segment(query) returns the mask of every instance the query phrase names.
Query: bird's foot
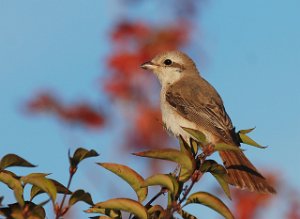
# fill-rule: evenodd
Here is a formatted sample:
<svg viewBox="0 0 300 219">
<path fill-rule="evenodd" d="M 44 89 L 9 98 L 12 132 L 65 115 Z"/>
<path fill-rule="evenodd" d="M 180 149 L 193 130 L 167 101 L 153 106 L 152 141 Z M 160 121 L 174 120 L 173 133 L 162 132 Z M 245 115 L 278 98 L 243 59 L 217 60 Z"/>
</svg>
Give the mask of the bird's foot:
<svg viewBox="0 0 300 219">
<path fill-rule="evenodd" d="M 197 156 L 199 157 L 197 157 L 200 161 L 200 163 L 204 162 L 205 159 L 213 153 L 215 152 L 214 147 L 214 145 L 210 143 L 203 145 L 202 148 L 202 153 Z"/>
</svg>

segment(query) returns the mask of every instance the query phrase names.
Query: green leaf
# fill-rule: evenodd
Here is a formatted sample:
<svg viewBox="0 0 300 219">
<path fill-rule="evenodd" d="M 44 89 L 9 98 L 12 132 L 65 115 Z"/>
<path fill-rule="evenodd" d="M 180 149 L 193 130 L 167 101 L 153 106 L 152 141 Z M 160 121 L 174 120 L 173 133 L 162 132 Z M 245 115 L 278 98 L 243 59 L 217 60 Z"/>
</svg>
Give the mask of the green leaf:
<svg viewBox="0 0 300 219">
<path fill-rule="evenodd" d="M 221 165 L 216 162 L 217 161 L 211 160 L 205 160 L 201 166 L 200 169 L 201 172 L 209 172 L 217 174 L 226 174 L 227 172 L 227 170 Z"/>
<path fill-rule="evenodd" d="M 262 146 L 256 142 L 248 136 L 246 135 L 247 134 L 239 133 L 240 138 L 242 142 L 242 143 L 257 147 L 263 149 L 267 148 L 266 146 Z"/>
<path fill-rule="evenodd" d="M 0 169 L 4 169 L 8 167 L 16 166 L 25 167 L 36 167 L 36 166 L 30 163 L 21 157 L 15 154 L 7 154 L 1 159 L 0 164 Z"/>
<path fill-rule="evenodd" d="M 193 194 L 188 197 L 186 202 L 184 206 L 194 203 L 195 204 L 201 204 L 206 206 L 214 210 L 223 216 L 227 219 L 234 219 L 234 217 L 226 205 L 219 199 L 211 194 L 210 194 L 206 192 L 198 192 Z"/>
<path fill-rule="evenodd" d="M 17 201 L 20 205 L 20 206 L 24 206 L 23 189 L 22 183 L 21 182 L 17 177 L 16 175 L 11 172 L 7 171 L 1 171 L 0 174 L 0 181 L 7 185 L 8 187 L 14 191 L 14 195 Z"/>
<path fill-rule="evenodd" d="M 69 206 L 71 206 L 78 202 L 79 201 L 85 202 L 86 203 L 90 205 L 93 205 L 93 203 L 90 193 L 84 191 L 84 190 L 78 189 L 80 190 L 74 191 L 69 200 Z"/>
<path fill-rule="evenodd" d="M 218 174 L 212 173 L 212 174 L 218 182 L 226 195 L 229 199 L 231 199 L 231 195 L 229 186 L 228 181 L 228 175 L 226 174 Z"/>
<path fill-rule="evenodd" d="M 178 163 L 181 167 L 180 175 L 179 177 L 179 181 L 186 181 L 190 178 L 194 171 L 195 167 L 195 159 L 187 154 L 187 153 L 173 149 L 157 149 L 157 150 L 142 152 L 134 153 L 134 155 L 139 156 L 153 158 L 167 160 Z"/>
<path fill-rule="evenodd" d="M 114 198 L 116 199 L 111 199 L 104 202 L 101 202 L 94 205 L 93 208 L 97 207 L 100 208 L 118 210 L 125 211 L 135 215 L 140 219 L 147 219 L 148 217 L 146 208 L 138 202 L 131 199 L 123 198 Z"/>
<path fill-rule="evenodd" d="M 228 178 L 227 171 L 225 167 L 217 163 L 216 161 L 212 160 L 205 160 L 201 166 L 200 169 L 201 172 L 210 172 L 215 178 L 218 182 L 225 193 L 230 200 L 231 198 L 230 191 L 228 182 Z"/>
<path fill-rule="evenodd" d="M 238 134 L 239 133 L 246 134 L 252 132 L 255 128 L 256 127 L 248 129 L 243 130 L 239 130 Z"/>
<path fill-rule="evenodd" d="M 107 209 L 95 207 L 92 207 L 87 210 L 84 211 L 87 213 L 98 213 L 106 215 L 110 217 L 111 218 L 121 218 L 121 211 L 117 210 Z"/>
<path fill-rule="evenodd" d="M 9 204 L 8 207 L 4 208 L 0 208 L 0 215 L 2 215 L 6 216 L 6 218 L 20 219 L 24 219 L 24 209 L 18 204 L 20 203 L 12 203 L 14 204 Z M 25 207 L 27 210 L 27 215 L 26 219 L 42 219 L 46 218 L 46 214 L 44 208 L 31 202 L 27 201 L 25 203 Z"/>
<path fill-rule="evenodd" d="M 19 203 L 12 203 L 14 204 L 9 204 L 8 207 L 6 207 L 0 208 L 0 215 L 7 216 L 4 218 L 13 219 L 22 219 L 24 218 L 22 214 L 22 208 L 24 208 L 20 206 Z"/>
<path fill-rule="evenodd" d="M 178 180 L 174 175 L 170 174 L 168 174 L 168 175 L 171 180 L 173 184 L 174 190 L 173 195 L 172 199 L 173 197 L 173 200 L 177 198 L 176 197 L 180 195 L 179 193 L 179 189 L 182 184 L 182 182 L 178 182 Z"/>
<path fill-rule="evenodd" d="M 149 218 L 166 218 L 164 217 L 165 213 L 165 210 L 159 205 L 156 205 L 152 206 L 152 207 L 148 209 L 148 212 Z"/>
<path fill-rule="evenodd" d="M 120 177 L 128 183 L 136 193 L 139 201 L 142 202 L 146 199 L 148 193 L 148 189 L 146 188 L 141 188 L 141 185 L 144 181 L 143 177 L 140 175 L 135 171 L 127 166 L 113 163 L 97 163 L 97 164 L 114 173 Z"/>
<path fill-rule="evenodd" d="M 178 191 L 179 186 L 176 180 L 173 176 L 165 174 L 154 174 L 156 175 L 151 176 L 146 179 L 142 185 L 143 187 L 150 186 L 158 185 L 167 188 L 170 192 L 170 193 L 175 195 L 179 192 Z"/>
<path fill-rule="evenodd" d="M 192 153 L 195 157 L 196 156 L 198 152 L 199 146 L 198 148 L 198 143 L 192 138 L 190 138 L 190 142 Z"/>
<path fill-rule="evenodd" d="M 241 151 L 243 150 L 239 147 L 234 145 L 231 145 L 223 143 L 218 143 L 220 144 L 215 144 L 214 146 L 214 150 L 217 151 Z"/>
<path fill-rule="evenodd" d="M 181 127 L 181 128 L 195 138 L 195 140 L 199 141 L 199 143 L 205 144 L 207 143 L 206 139 L 206 135 L 205 137 L 204 133 L 200 132 L 200 131 L 184 127 Z"/>
<path fill-rule="evenodd" d="M 194 155 L 192 153 L 192 152 L 191 148 L 183 138 L 180 134 L 179 138 L 180 150 L 180 151 L 185 153 L 190 156 Z"/>
<path fill-rule="evenodd" d="M 74 153 L 73 157 L 71 157 L 69 156 L 70 163 L 71 167 L 76 168 L 77 168 L 78 164 L 83 160 L 90 157 L 95 157 L 100 155 L 94 150 L 88 150 L 84 148 L 78 148 Z"/>
<path fill-rule="evenodd" d="M 40 206 L 44 206 L 52 199 L 48 199 L 44 201 L 39 203 L 38 205 Z"/>
<path fill-rule="evenodd" d="M 43 207 L 39 205 L 34 205 L 36 204 L 32 203 L 33 204 L 30 211 L 30 217 L 29 215 L 28 219 L 42 219 L 46 218 L 46 214 L 44 209 Z"/>
<path fill-rule="evenodd" d="M 183 210 L 181 210 L 177 212 L 182 216 L 183 219 L 196 219 L 198 218 L 193 215 Z"/>
<path fill-rule="evenodd" d="M 53 179 L 48 179 L 53 182 L 56 188 L 57 192 L 57 193 L 64 194 L 72 194 L 72 192 L 63 185 L 57 181 Z M 36 196 L 40 194 L 46 192 L 37 186 L 33 185 L 31 189 L 31 195 L 30 193 L 31 200 Z"/>
<path fill-rule="evenodd" d="M 92 217 L 88 217 L 91 219 L 113 219 L 113 218 L 106 216 L 96 216 Z"/>
<path fill-rule="evenodd" d="M 28 175 L 20 178 L 26 184 L 28 183 L 38 187 L 42 190 L 46 192 L 48 194 L 54 204 L 56 198 L 57 192 L 55 184 L 50 180 L 45 177 L 50 174 L 40 173 L 33 173 Z"/>
</svg>

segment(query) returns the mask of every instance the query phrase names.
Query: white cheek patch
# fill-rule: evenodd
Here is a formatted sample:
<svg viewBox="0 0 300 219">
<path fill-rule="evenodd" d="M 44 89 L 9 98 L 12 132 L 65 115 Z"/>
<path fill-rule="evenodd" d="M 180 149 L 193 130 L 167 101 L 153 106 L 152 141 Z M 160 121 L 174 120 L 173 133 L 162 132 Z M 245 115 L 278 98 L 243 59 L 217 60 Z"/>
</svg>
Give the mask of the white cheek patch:
<svg viewBox="0 0 300 219">
<path fill-rule="evenodd" d="M 174 72 L 174 69 L 168 70 L 164 69 L 166 70 L 158 76 L 160 76 L 161 85 L 162 84 L 163 86 L 168 84 L 172 84 L 179 80 L 182 76 L 182 74 L 179 74 L 181 73 L 175 70 Z"/>
<path fill-rule="evenodd" d="M 179 73 L 180 73 L 185 69 L 180 68 L 176 68 L 176 70 L 175 71 Z"/>
</svg>

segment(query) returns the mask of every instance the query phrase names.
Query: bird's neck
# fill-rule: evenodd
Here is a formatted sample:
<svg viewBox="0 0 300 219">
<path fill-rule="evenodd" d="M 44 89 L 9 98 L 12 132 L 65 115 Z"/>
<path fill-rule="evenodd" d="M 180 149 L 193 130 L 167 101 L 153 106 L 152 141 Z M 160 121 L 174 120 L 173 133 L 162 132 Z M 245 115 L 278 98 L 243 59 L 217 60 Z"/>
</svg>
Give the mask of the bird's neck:
<svg viewBox="0 0 300 219">
<path fill-rule="evenodd" d="M 161 86 L 161 99 L 164 95 L 165 96 L 166 93 L 169 88 L 170 88 L 171 84 L 172 83 L 162 83 Z"/>
</svg>

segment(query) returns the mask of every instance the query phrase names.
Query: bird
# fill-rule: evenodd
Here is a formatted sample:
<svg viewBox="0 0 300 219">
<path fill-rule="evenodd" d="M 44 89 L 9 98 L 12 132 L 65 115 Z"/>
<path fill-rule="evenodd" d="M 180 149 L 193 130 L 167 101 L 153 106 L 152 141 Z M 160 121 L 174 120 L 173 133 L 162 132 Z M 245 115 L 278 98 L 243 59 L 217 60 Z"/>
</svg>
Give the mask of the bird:
<svg viewBox="0 0 300 219">
<path fill-rule="evenodd" d="M 183 127 L 200 131 L 206 136 L 207 142 L 213 145 L 220 143 L 230 144 L 240 148 L 240 141 L 230 118 L 225 109 L 222 98 L 213 86 L 206 80 L 202 76 L 199 72 L 194 61 L 186 54 L 180 51 L 175 50 L 163 52 L 157 55 L 150 61 L 145 62 L 140 67 L 146 70 L 152 71 L 157 77 L 161 85 L 160 98 L 160 104 L 163 124 L 167 130 L 178 138 L 182 136 L 188 143 L 190 138 L 194 138 L 190 134 L 183 129 Z M 232 151 L 218 151 L 228 174 L 228 183 L 240 189 L 261 193 L 276 193 L 275 189 L 271 186 L 265 178 L 246 157 L 242 150 Z"/>
</svg>

